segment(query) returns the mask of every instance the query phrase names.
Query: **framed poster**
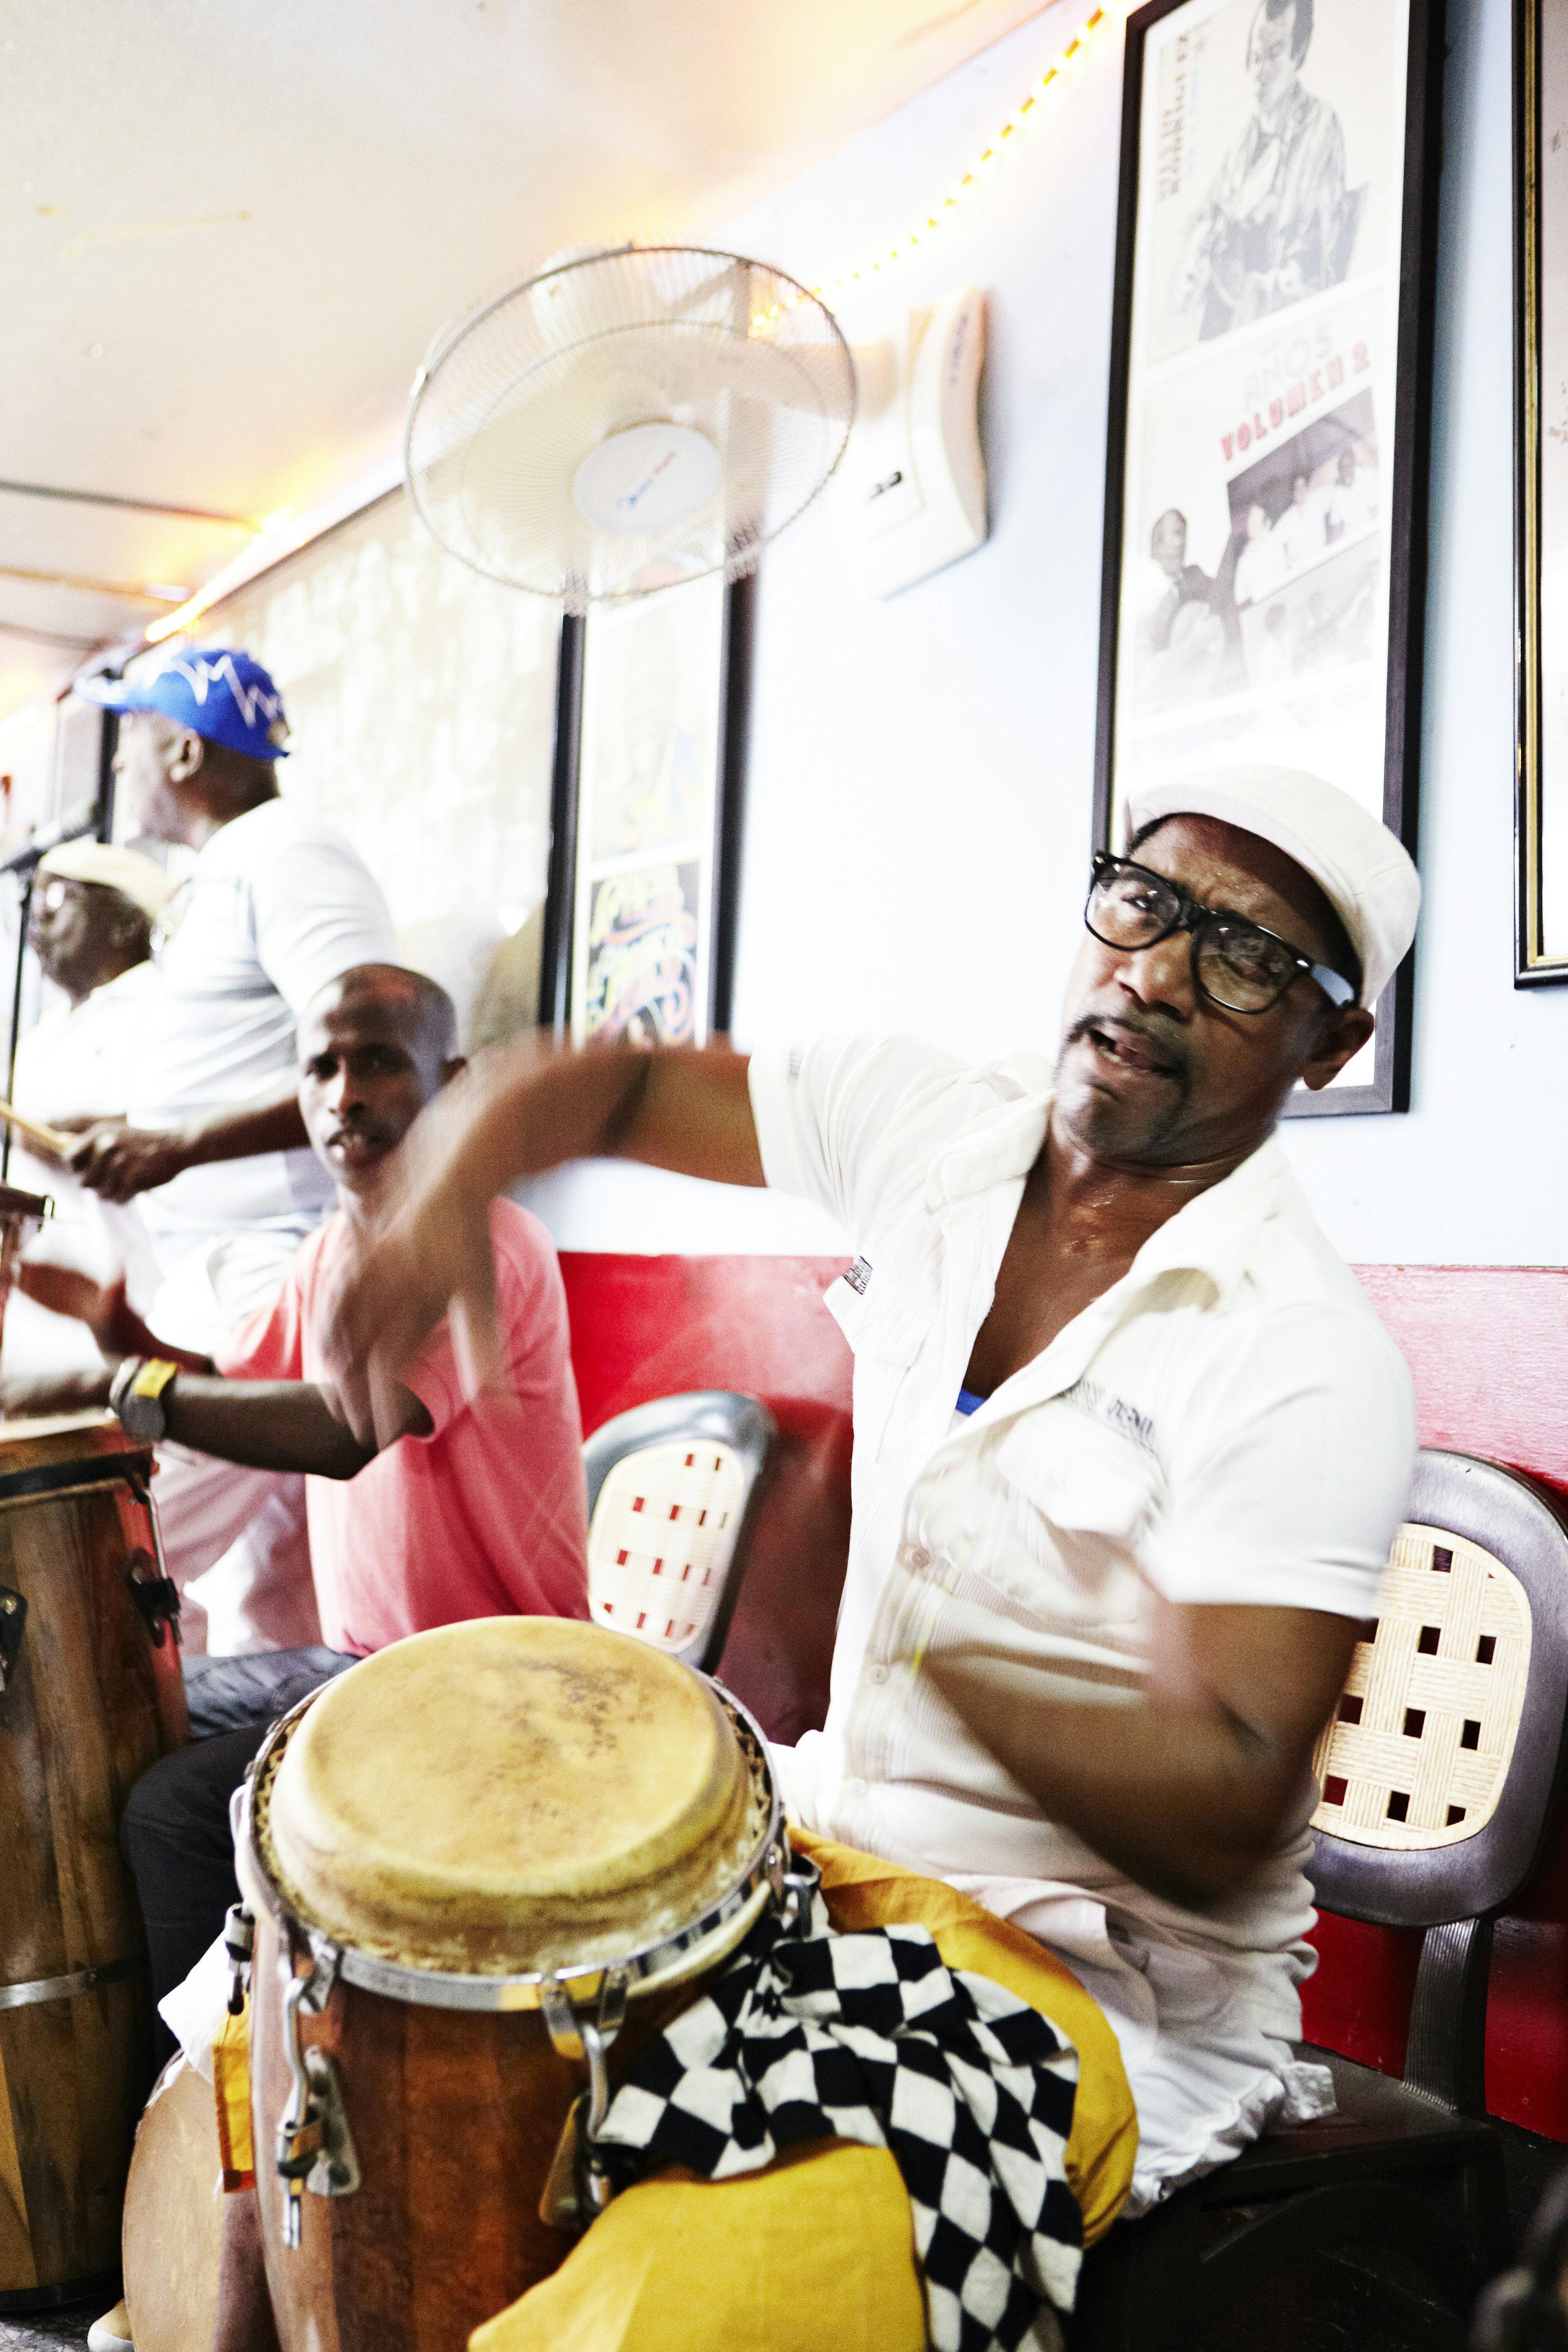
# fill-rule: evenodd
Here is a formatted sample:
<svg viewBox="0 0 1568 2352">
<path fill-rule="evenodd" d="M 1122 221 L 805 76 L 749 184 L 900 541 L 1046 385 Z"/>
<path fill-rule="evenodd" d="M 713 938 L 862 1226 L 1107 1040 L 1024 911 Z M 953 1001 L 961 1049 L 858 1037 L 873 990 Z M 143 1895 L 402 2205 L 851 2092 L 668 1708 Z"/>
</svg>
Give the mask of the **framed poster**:
<svg viewBox="0 0 1568 2352">
<path fill-rule="evenodd" d="M 752 582 L 727 584 L 717 575 L 563 623 L 557 719 L 557 767 L 540 1019 L 579 1045 L 598 1035 L 664 1045 L 701 1044 L 729 1025 Z"/>
<path fill-rule="evenodd" d="M 1128 19 L 1110 403 L 1095 814 L 1096 846 L 1120 844 L 1121 803 L 1135 782 L 1260 761 L 1311 769 L 1349 789 L 1415 849 L 1441 42 L 1436 0 L 1152 0 Z M 1329 1088 L 1292 1098 L 1293 1113 L 1384 1111 L 1408 1107 L 1410 960 L 1377 1005 L 1377 1036 Z"/>
<path fill-rule="evenodd" d="M 1563 388 L 1568 382 L 1568 0 L 1515 0 L 1515 160 L 1517 601 L 1516 986 L 1568 982 L 1568 415 Z"/>
</svg>

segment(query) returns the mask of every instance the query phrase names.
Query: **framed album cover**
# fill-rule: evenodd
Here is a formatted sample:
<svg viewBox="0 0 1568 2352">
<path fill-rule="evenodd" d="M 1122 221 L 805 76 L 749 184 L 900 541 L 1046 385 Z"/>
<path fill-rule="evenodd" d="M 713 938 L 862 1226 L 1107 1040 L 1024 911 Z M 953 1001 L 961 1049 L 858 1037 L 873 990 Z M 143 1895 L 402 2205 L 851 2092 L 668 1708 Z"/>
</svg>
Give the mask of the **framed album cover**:
<svg viewBox="0 0 1568 2352">
<path fill-rule="evenodd" d="M 598 1035 L 661 1045 L 702 1044 L 729 1026 L 752 591 L 750 579 L 729 585 L 718 574 L 563 623 L 551 858 L 541 990 L 541 1022 L 579 1045 Z"/>
<path fill-rule="evenodd" d="M 1128 19 L 1109 428 L 1095 813 L 1096 846 L 1120 843 L 1121 802 L 1133 783 L 1227 763 L 1265 761 L 1310 769 L 1346 787 L 1415 849 L 1442 15 L 1434 0 L 1152 0 Z M 1410 964 L 1377 1005 L 1377 1036 L 1329 1089 L 1292 1098 L 1293 1113 L 1401 1110 L 1408 1106 Z"/>
<path fill-rule="evenodd" d="M 1568 0 L 1515 0 L 1515 154 L 1517 599 L 1516 986 L 1568 982 L 1568 423 L 1561 389 L 1568 380 Z"/>
</svg>

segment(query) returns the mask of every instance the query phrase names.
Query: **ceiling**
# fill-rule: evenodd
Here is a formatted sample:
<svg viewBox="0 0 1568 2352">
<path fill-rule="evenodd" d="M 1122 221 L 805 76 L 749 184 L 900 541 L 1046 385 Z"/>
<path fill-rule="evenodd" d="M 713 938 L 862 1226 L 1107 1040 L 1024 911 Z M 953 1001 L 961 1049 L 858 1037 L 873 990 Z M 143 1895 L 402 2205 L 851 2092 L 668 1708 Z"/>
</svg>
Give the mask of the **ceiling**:
<svg viewBox="0 0 1568 2352">
<path fill-rule="evenodd" d="M 26 10 L 13 1 L 0 12 L 0 237 L 10 391 L 0 423 L 0 483 L 40 485 L 204 512 L 168 513 L 0 490 L 0 718 L 66 678 L 90 646 L 132 635 L 170 604 L 147 592 L 199 586 L 237 555 L 258 518 L 328 502 L 392 457 L 413 373 L 437 328 L 569 244 L 667 236 L 700 239 L 1037 11 L 1042 0 L 272 0 L 265 10 L 230 0 L 60 0 Z"/>
</svg>

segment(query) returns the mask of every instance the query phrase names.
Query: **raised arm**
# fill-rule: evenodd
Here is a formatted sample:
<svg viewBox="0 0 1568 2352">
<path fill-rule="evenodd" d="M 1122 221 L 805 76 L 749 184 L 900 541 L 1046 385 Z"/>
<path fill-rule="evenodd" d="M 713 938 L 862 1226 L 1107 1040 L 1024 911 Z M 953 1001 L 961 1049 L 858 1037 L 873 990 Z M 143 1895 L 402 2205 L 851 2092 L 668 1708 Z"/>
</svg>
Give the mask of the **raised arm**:
<svg viewBox="0 0 1568 2352">
<path fill-rule="evenodd" d="M 363 1443 L 395 1413 L 395 1374 L 447 1310 L 472 1380 L 479 1384 L 497 1367 L 489 1202 L 520 1179 L 577 1158 L 617 1156 L 722 1182 L 760 1186 L 764 1179 L 747 1084 L 747 1060 L 726 1046 L 650 1053 L 616 1045 L 573 1053 L 526 1040 L 480 1057 L 424 1111 L 399 1152 L 396 1203 L 342 1286 L 336 1304 L 332 1346 L 341 1401 Z"/>
</svg>

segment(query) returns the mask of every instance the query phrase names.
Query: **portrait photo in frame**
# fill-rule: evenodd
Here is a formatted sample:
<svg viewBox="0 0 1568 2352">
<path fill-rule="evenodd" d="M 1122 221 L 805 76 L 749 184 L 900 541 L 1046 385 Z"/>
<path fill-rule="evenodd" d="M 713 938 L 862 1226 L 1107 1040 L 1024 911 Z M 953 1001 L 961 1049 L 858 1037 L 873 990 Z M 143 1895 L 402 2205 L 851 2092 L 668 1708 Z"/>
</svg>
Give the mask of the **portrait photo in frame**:
<svg viewBox="0 0 1568 2352">
<path fill-rule="evenodd" d="M 1568 0 L 1515 0 L 1515 163 L 1517 597 L 1516 986 L 1568 982 L 1568 430 L 1560 387 L 1568 380 Z"/>
<path fill-rule="evenodd" d="M 1435 0 L 1150 0 L 1127 20 L 1107 467 L 1093 845 L 1121 848 L 1126 794 L 1138 784 L 1237 763 L 1308 768 L 1342 785 L 1415 850 L 1442 20 Z M 1383 1111 L 1408 1108 L 1412 968 L 1409 958 L 1376 1006 L 1377 1035 L 1327 1089 L 1292 1095 L 1291 1115 Z"/>
<path fill-rule="evenodd" d="M 752 584 L 715 575 L 563 622 L 557 705 L 556 761 L 540 1003 L 540 1023 L 579 1046 L 596 1037 L 661 1045 L 700 1044 L 729 1027 Z"/>
</svg>

